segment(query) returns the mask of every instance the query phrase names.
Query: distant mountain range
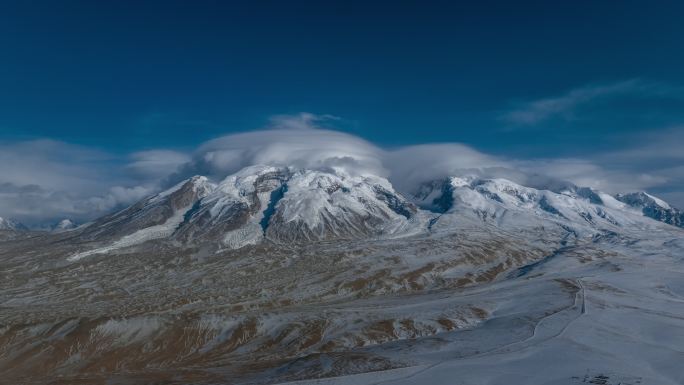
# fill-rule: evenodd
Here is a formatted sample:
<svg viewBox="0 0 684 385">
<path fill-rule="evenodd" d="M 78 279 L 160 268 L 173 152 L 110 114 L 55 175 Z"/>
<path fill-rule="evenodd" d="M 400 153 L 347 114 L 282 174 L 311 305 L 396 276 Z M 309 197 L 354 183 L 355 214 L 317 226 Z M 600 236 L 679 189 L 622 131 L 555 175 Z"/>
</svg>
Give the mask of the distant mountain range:
<svg viewBox="0 0 684 385">
<path fill-rule="evenodd" d="M 203 176 L 192 177 L 163 192 L 149 197 L 123 210 L 79 227 L 69 220 L 63 220 L 51 229 L 57 232 L 71 230 L 73 240 L 95 245 L 69 258 L 73 260 L 141 244 L 153 240 L 169 241 L 176 245 L 213 245 L 220 249 L 234 249 L 262 243 L 293 244 L 339 240 L 386 239 L 448 231 L 465 226 L 494 226 L 504 230 L 529 231 L 539 227 L 560 228 L 576 237 L 607 231 L 619 233 L 625 227 L 649 228 L 657 221 L 680 227 L 684 226 L 684 213 L 663 201 L 644 192 L 612 195 L 589 188 L 575 186 L 569 183 L 557 183 L 547 189 L 527 187 L 507 179 L 472 176 L 453 176 L 424 183 L 413 191 L 402 194 L 385 178 L 374 175 L 350 175 L 341 171 L 300 169 L 290 167 L 250 166 L 216 183 Z M 2 219 L 2 228 L 15 231 L 26 230 L 21 224 Z"/>
<path fill-rule="evenodd" d="M 69 219 L 64 219 L 60 221 L 51 225 L 46 226 L 36 229 L 39 231 L 57 232 L 69 230 L 73 229 L 77 227 L 76 223 Z M 20 222 L 13 219 L 5 219 L 0 216 L 0 230 L 13 231 L 29 231 L 29 228 Z"/>
<path fill-rule="evenodd" d="M 24 231 L 28 230 L 24 225 L 14 220 L 0 217 L 0 230 Z"/>
</svg>

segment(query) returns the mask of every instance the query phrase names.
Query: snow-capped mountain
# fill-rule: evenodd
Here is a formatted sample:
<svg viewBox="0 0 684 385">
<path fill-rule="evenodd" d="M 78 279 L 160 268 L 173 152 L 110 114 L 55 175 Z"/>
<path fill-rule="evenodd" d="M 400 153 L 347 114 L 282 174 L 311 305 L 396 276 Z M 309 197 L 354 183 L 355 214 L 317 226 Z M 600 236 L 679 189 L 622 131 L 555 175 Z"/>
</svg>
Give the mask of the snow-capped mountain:
<svg viewBox="0 0 684 385">
<path fill-rule="evenodd" d="M 633 204 L 623 196 L 615 197 L 593 189 L 568 185 L 555 191 L 526 187 L 511 181 L 499 178 L 490 179 L 468 176 L 464 177 L 452 177 L 423 184 L 413 196 L 417 205 L 422 208 L 440 214 L 428 224 L 431 229 L 448 229 L 465 222 L 470 217 L 478 218 L 482 222 L 492 224 L 501 228 L 518 229 L 552 225 L 559 226 L 577 236 L 590 236 L 602 231 L 616 231 L 627 226 L 642 228 L 649 228 L 657 224 L 646 217 L 677 226 L 682 213 L 668 206 L 659 206 L 667 203 L 643 193 L 637 196 L 651 197 Z"/>
<path fill-rule="evenodd" d="M 61 232 L 74 229 L 77 227 L 77 224 L 70 219 L 66 218 L 53 225 L 51 229 L 52 232 Z"/>
<path fill-rule="evenodd" d="M 274 205 L 285 182 L 290 177 L 289 170 L 272 167 L 257 166 L 244 169 L 237 173 L 228 177 L 209 191 L 206 196 L 194 207 L 188 211 L 184 221 L 178 227 L 172 237 L 183 242 L 216 241 L 227 246 L 236 248 L 249 244 L 254 244 L 263 238 L 264 227 L 263 223 L 265 212 L 270 205 Z"/>
<path fill-rule="evenodd" d="M 0 217 L 0 230 L 24 231 L 28 230 L 27 229 L 24 225 L 18 222 L 11 219 L 5 218 Z"/>
<path fill-rule="evenodd" d="M 619 194 L 616 196 L 617 200 L 637 209 L 641 210 L 644 216 L 679 227 L 684 227 L 684 212 L 672 207 L 664 201 L 656 197 L 644 192 L 633 192 L 635 193 Z"/>
<path fill-rule="evenodd" d="M 212 245 L 220 249 L 234 249 L 263 242 L 297 244 L 319 241 L 393 238 L 438 231 L 456 231 L 464 226 L 494 226 L 507 231 L 555 231 L 559 238 L 593 236 L 602 232 L 619 232 L 621 228 L 650 228 L 657 223 L 653 219 L 670 224 L 681 225 L 681 213 L 660 200 L 645 194 L 615 197 L 589 188 L 562 183 L 554 191 L 527 187 L 506 179 L 469 176 L 451 177 L 426 183 L 407 198 L 395 190 L 387 179 L 372 175 L 350 175 L 340 170 L 313 170 L 266 166 L 250 166 L 226 178 L 219 183 L 212 183 L 206 177 L 196 176 L 126 209 L 82 227 L 77 234 L 80 240 L 100 242 L 101 246 L 78 254 L 73 259 L 140 244 L 155 239 L 164 239 L 183 245 Z"/>
<path fill-rule="evenodd" d="M 385 179 L 377 176 L 352 176 L 340 171 L 297 170 L 266 166 L 252 166 L 244 169 L 216 184 L 210 183 L 206 177 L 197 176 L 115 214 L 100 219 L 84 227 L 78 236 L 82 241 L 105 241 L 106 246 L 79 253 L 73 259 L 143 243 L 155 239 L 168 239 L 185 244 L 211 244 L 224 248 L 238 248 L 267 240 L 271 242 L 293 242 L 298 243 L 322 240 L 390 237 L 420 231 L 421 227 L 417 208 L 393 189 L 392 185 Z"/>
<path fill-rule="evenodd" d="M 416 211 L 415 207 L 394 191 L 387 180 L 379 177 L 354 177 L 343 173 L 306 170 L 293 171 L 289 169 L 264 166 L 256 166 L 247 168 L 225 179 L 194 208 L 173 236 L 183 241 L 202 240 L 219 240 L 228 247 L 239 247 L 266 239 L 273 241 L 301 241 L 366 237 L 392 234 L 402 231 Z"/>
</svg>

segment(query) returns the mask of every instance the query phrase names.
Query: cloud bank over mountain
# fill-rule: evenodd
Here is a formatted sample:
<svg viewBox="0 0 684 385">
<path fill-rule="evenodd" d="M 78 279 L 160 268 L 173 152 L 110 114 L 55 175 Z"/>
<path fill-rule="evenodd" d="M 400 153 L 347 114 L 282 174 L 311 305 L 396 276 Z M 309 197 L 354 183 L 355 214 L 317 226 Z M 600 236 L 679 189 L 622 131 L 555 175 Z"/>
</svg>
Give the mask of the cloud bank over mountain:
<svg viewBox="0 0 684 385">
<path fill-rule="evenodd" d="M 659 189 L 663 197 L 680 206 L 684 203 L 684 156 L 677 146 L 684 141 L 681 128 L 674 128 L 652 135 L 639 146 L 594 155 L 588 158 L 515 159 L 484 153 L 462 143 L 442 143 L 383 148 L 357 136 L 327 128 L 340 118 L 303 113 L 295 116 L 275 116 L 264 129 L 219 137 L 204 143 L 189 153 L 167 149 L 156 149 L 119 156 L 104 151 L 51 140 L 40 140 L 0 144 L 0 214 L 34 225 L 66 217 L 85 221 L 132 203 L 179 180 L 199 174 L 218 180 L 247 166 L 257 164 L 275 165 L 314 169 L 334 169 L 353 175 L 373 174 L 386 177 L 401 191 L 412 191 L 422 182 L 456 174 L 468 174 L 506 178 L 537 188 L 551 187 L 567 181 L 613 193 L 637 190 Z"/>
</svg>

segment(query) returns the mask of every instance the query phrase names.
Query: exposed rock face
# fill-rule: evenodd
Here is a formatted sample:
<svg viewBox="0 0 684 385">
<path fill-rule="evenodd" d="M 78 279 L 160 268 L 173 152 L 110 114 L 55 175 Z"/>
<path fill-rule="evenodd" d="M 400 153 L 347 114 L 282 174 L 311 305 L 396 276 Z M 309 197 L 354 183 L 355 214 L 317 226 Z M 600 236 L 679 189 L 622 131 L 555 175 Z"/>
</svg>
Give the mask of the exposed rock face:
<svg viewBox="0 0 684 385">
<path fill-rule="evenodd" d="M 427 210 L 438 213 L 444 213 L 451 209 L 453 205 L 453 187 L 451 182 L 451 178 L 446 178 L 437 180 L 425 183 L 413 194 L 413 198 L 420 207 Z"/>
<path fill-rule="evenodd" d="M 641 210 L 644 215 L 650 218 L 679 227 L 684 227 L 684 212 L 672 207 L 665 202 L 655 197 L 643 192 L 637 192 L 633 193 L 616 195 L 616 198 L 620 201 L 630 206 Z"/>
<path fill-rule="evenodd" d="M 232 246 L 255 243 L 263 237 L 263 232 L 260 228 L 259 223 L 263 218 L 263 214 L 273 197 L 274 192 L 284 186 L 290 176 L 289 170 L 280 168 L 259 166 L 245 169 L 240 172 L 225 179 L 216 188 L 193 207 L 175 233 L 174 237 L 183 242 L 220 242 L 227 243 Z"/>
</svg>

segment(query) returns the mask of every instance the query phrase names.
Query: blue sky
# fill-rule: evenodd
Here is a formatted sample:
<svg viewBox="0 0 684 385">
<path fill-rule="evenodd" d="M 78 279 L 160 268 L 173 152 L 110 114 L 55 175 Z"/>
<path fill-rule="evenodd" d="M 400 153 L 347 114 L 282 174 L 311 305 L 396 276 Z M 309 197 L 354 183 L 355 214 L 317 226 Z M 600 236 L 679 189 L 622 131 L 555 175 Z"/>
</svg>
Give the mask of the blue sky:
<svg viewBox="0 0 684 385">
<path fill-rule="evenodd" d="M 539 169 L 610 190 L 646 189 L 684 206 L 684 164 L 679 148 L 683 142 L 684 108 L 684 3 L 677 1 L 635 2 L 629 1 L 507 2 L 365 2 L 77 1 L 0 1 L 0 148 L 5 165 L 0 165 L 0 199 L 35 186 L 70 199 L 111 199 L 101 211 L 123 201 L 110 197 L 114 188 L 139 190 L 131 199 L 154 189 L 162 171 L 142 176 L 135 164 L 158 164 L 165 169 L 193 157 L 204 143 L 222 135 L 273 127 L 280 116 L 345 132 L 387 150 L 428 143 L 459 143 L 488 156 L 514 164 L 538 165 Z M 29 164 L 51 171 L 50 178 L 18 174 L 10 165 Z M 0 203 L 0 214 L 35 220 L 39 217 Z M 55 217 L 62 215 L 58 208 L 39 210 Z M 63 215 L 85 216 L 81 213 L 71 206 Z M 302 119 L 304 111 L 316 119 Z M 24 173 L 41 175 L 27 168 Z"/>
</svg>

